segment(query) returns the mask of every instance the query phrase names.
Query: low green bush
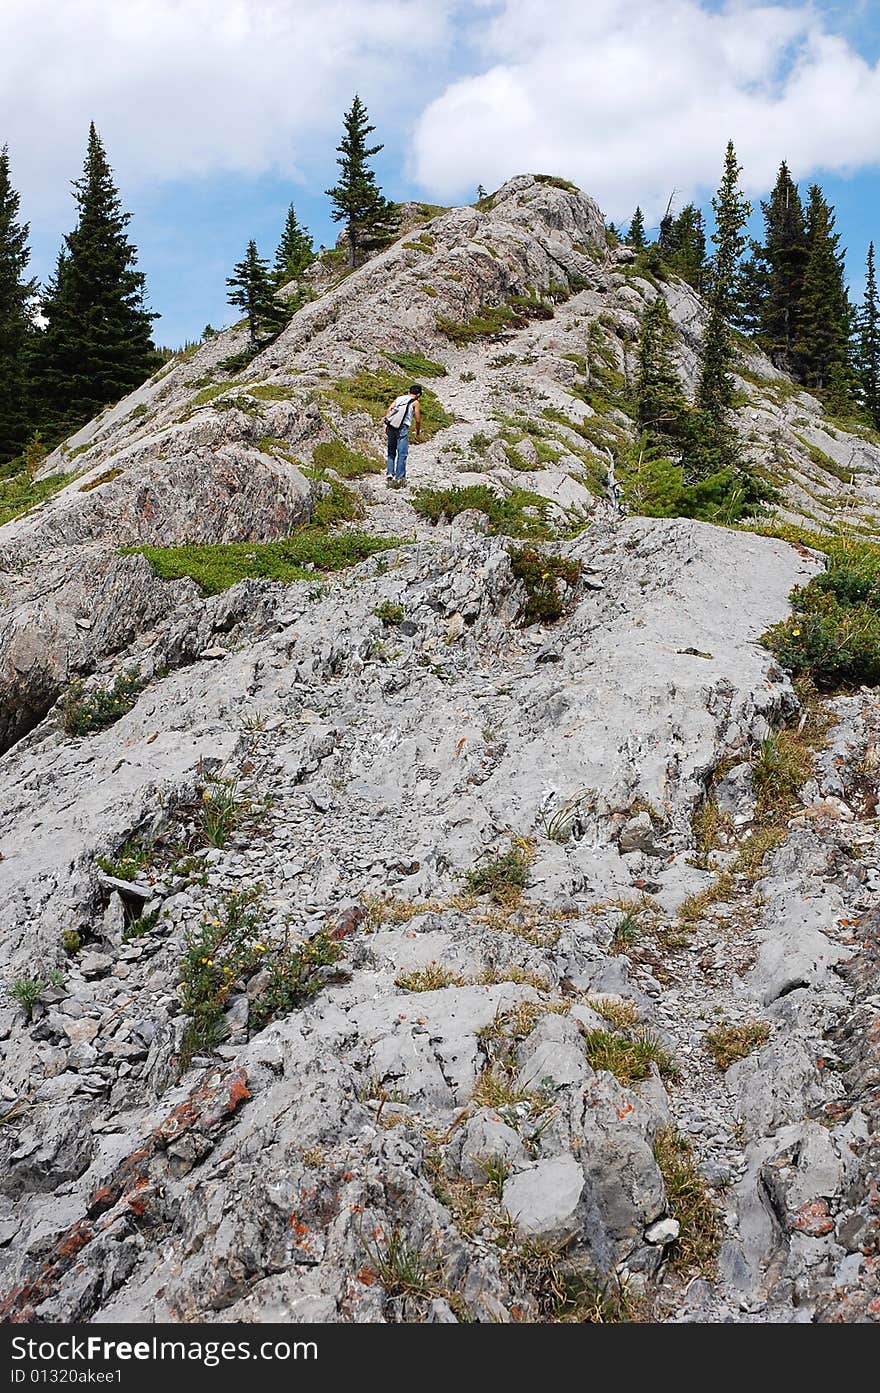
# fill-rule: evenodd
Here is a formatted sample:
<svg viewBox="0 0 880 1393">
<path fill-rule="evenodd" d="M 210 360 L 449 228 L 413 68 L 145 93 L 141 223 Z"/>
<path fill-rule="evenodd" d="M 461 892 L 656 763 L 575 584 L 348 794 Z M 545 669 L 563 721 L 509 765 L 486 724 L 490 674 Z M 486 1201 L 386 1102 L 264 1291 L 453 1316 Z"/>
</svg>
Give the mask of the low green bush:
<svg viewBox="0 0 880 1393">
<path fill-rule="evenodd" d="M 241 892 L 231 891 L 222 897 L 198 927 L 187 931 L 179 978 L 179 997 L 188 1021 L 181 1048 L 181 1065 L 185 1070 L 196 1053 L 211 1053 L 220 1041 L 222 1016 L 232 991 L 240 991 L 258 971 L 267 975 L 262 991 L 249 1002 L 248 1025 L 251 1034 L 316 994 L 328 979 L 323 969 L 337 962 L 343 953 L 341 945 L 324 929 L 309 940 L 292 944 L 286 935 L 280 942 L 268 936 L 262 886 Z"/>
<path fill-rule="evenodd" d="M 133 709 L 138 696 L 146 684 L 138 669 L 133 668 L 118 674 L 110 688 L 87 691 L 81 681 L 71 683 L 61 705 L 62 723 L 66 733 L 73 736 L 81 736 L 101 730 L 113 724 Z"/>
<path fill-rule="evenodd" d="M 553 537 L 553 530 L 547 519 L 549 504 L 541 496 L 522 489 L 515 489 L 502 498 L 488 485 L 478 484 L 465 487 L 453 487 L 446 489 L 419 489 L 412 497 L 412 505 L 417 514 L 437 524 L 442 517 L 451 520 L 461 512 L 472 510 L 483 512 L 489 520 L 489 533 L 526 539 L 547 540 Z"/>
<path fill-rule="evenodd" d="M 761 640 L 794 677 L 808 677 L 818 690 L 827 692 L 880 684 L 880 547 L 867 543 L 841 541 L 826 543 L 829 557 L 828 571 L 793 591 L 791 598 L 794 615 L 770 628 Z"/>
<path fill-rule="evenodd" d="M 381 551 L 401 545 L 401 538 L 379 537 L 356 532 L 330 532 L 317 528 L 305 528 L 289 538 L 275 542 L 190 545 L 168 548 L 148 547 L 124 549 L 124 555 L 136 550 L 143 555 L 159 578 L 170 580 L 192 577 L 205 595 L 217 594 L 244 579 L 265 579 L 284 583 L 315 578 L 315 572 L 331 572 L 349 567 Z"/>
<path fill-rule="evenodd" d="M 538 623 L 547 624 L 559 619 L 565 611 L 565 593 L 560 586 L 574 590 L 580 579 L 582 571 L 581 563 L 549 555 L 532 546 L 510 550 L 512 572 L 526 590 L 526 599 L 518 612 L 518 620 L 525 627 Z"/>
</svg>

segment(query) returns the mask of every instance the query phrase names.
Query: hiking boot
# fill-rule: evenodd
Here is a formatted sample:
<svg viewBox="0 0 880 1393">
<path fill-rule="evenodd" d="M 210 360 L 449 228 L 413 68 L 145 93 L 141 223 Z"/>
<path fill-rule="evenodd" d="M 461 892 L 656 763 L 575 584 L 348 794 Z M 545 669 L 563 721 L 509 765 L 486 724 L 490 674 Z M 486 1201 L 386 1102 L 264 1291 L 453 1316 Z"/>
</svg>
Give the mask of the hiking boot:
<svg viewBox="0 0 880 1393">
<path fill-rule="evenodd" d="M 385 482 L 386 488 L 394 487 L 394 480 L 392 475 L 386 473 Z"/>
</svg>

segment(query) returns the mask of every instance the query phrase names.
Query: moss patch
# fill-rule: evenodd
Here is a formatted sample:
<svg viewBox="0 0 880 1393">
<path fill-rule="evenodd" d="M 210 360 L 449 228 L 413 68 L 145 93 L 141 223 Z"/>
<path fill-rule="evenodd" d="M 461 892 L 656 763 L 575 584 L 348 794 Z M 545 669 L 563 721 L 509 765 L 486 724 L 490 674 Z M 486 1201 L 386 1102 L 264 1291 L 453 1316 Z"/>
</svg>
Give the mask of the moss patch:
<svg viewBox="0 0 880 1393">
<path fill-rule="evenodd" d="M 313 457 L 315 465 L 321 469 L 329 468 L 342 477 L 348 479 L 356 479 L 367 475 L 381 472 L 384 466 L 381 461 L 352 449 L 338 439 L 328 442 L 324 442 L 316 446 Z"/>
<path fill-rule="evenodd" d="M 173 580 L 189 577 L 195 580 L 204 595 L 220 593 L 244 578 L 265 579 L 283 583 L 315 578 L 315 572 L 332 572 L 351 566 L 380 551 L 400 545 L 400 539 L 371 536 L 355 532 L 329 533 L 313 528 L 305 528 L 295 536 L 276 542 L 191 545 L 171 548 L 147 547 L 122 549 L 122 554 L 143 554 L 159 578 Z"/>
<path fill-rule="evenodd" d="M 447 376 L 447 370 L 443 365 L 429 359 L 420 353 L 410 353 L 405 352 L 396 354 L 386 354 L 389 360 L 397 365 L 406 373 L 410 374 L 414 381 L 422 377 L 436 378 Z"/>
<path fill-rule="evenodd" d="M 82 485 L 79 490 L 81 492 L 88 492 L 106 483 L 110 482 L 125 472 L 120 468 L 112 468 L 102 473 L 90 481 Z"/>
</svg>

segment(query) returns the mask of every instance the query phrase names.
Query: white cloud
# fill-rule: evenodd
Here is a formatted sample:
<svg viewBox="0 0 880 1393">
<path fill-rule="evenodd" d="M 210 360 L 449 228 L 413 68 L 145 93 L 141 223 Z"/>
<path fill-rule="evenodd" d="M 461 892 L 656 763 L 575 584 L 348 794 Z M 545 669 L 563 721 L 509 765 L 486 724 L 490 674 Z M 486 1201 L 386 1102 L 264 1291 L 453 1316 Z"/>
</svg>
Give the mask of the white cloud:
<svg viewBox="0 0 880 1393">
<path fill-rule="evenodd" d="M 358 87 L 374 118 L 381 112 L 385 130 L 393 120 L 410 120 L 425 91 L 407 77 L 429 60 L 436 65 L 450 49 L 452 0 L 255 0 L 0 0 L 0 143 L 9 142 L 14 178 L 30 217 L 69 206 L 68 180 L 80 174 L 89 120 L 96 123 L 125 196 L 144 185 L 229 171 L 253 175 L 273 170 L 295 175 L 319 144 L 324 156 L 336 143 L 341 114 Z"/>
<path fill-rule="evenodd" d="M 848 171 L 880 164 L 880 64 L 873 67 L 809 4 L 763 4 L 734 0 L 719 13 L 691 0 L 502 0 L 483 35 L 483 72 L 453 82 L 422 114 L 413 141 L 413 172 L 419 183 L 443 199 L 469 193 L 478 182 L 493 188 L 512 174 L 529 170 L 566 175 L 595 196 L 611 218 L 627 219 L 637 201 L 656 220 L 674 186 L 678 204 L 717 184 L 727 138 L 734 139 L 748 191 L 761 192 L 771 185 L 780 160 L 786 158 L 796 178 L 818 171 Z"/>
</svg>

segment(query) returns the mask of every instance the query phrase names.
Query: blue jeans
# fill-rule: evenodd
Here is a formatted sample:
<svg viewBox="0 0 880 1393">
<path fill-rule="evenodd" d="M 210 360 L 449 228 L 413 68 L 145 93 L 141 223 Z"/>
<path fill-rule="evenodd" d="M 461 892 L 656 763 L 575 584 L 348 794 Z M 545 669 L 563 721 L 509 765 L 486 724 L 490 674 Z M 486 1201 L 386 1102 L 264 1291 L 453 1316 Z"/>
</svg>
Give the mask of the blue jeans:
<svg viewBox="0 0 880 1393">
<path fill-rule="evenodd" d="M 387 431 L 387 476 L 397 480 L 403 480 L 406 476 L 406 467 L 409 445 L 409 425 L 398 428 L 389 427 Z"/>
</svg>

